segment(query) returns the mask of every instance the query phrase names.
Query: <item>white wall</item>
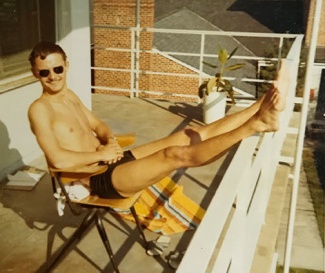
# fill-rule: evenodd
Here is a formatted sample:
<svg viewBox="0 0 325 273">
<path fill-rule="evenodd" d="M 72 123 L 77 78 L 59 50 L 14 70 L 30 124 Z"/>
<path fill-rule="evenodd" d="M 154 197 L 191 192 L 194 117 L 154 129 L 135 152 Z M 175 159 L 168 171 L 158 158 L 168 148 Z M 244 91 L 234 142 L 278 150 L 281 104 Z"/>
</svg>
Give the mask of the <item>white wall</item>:
<svg viewBox="0 0 325 273">
<path fill-rule="evenodd" d="M 42 154 L 34 136 L 30 129 L 27 115 L 28 107 L 36 98 L 40 96 L 42 90 L 39 82 L 30 84 L 5 93 L 0 93 L 0 182 L 9 173 L 11 173 L 33 160 Z M 70 69 L 68 75 L 68 85 L 81 99 L 86 106 L 91 109 L 91 89 L 90 54 L 90 37 L 89 14 L 89 4 L 88 0 L 57 0 L 57 35 L 59 43 L 67 53 L 70 64 Z"/>
<path fill-rule="evenodd" d="M 91 63 L 90 41 L 89 0 L 57 0 L 57 20 L 58 18 L 57 30 L 58 42 L 67 54 L 70 64 L 70 68 L 68 76 L 68 85 L 80 98 L 87 107 L 91 110 L 91 73 L 90 69 Z"/>
<path fill-rule="evenodd" d="M 36 158 L 41 155 L 41 151 L 39 148 L 35 138 L 30 129 L 27 115 L 28 107 L 41 93 L 41 87 L 39 83 L 33 83 L 20 88 L 3 93 L 0 94 L 0 182 L 9 173 L 11 173 Z"/>
</svg>

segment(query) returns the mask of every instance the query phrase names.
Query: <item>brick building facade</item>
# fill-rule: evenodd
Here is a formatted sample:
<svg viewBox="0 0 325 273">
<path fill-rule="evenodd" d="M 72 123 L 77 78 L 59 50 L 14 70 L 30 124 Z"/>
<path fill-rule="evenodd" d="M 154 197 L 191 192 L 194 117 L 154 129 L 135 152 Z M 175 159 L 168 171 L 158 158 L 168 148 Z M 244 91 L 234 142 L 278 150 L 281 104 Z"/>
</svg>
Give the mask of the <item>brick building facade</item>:
<svg viewBox="0 0 325 273">
<path fill-rule="evenodd" d="M 310 44 L 310 42 L 312 30 L 316 0 L 304 0 L 304 11 L 305 33 L 305 41 L 307 48 Z M 323 1 L 322 6 L 318 35 L 317 43 L 316 60 L 323 62 L 325 62 L 325 4 Z"/>
<path fill-rule="evenodd" d="M 93 67 L 109 67 L 109 70 L 101 69 L 96 69 L 92 70 L 94 91 L 92 92 L 115 94 L 129 95 L 131 90 L 136 87 L 136 80 L 132 81 L 130 72 L 131 66 L 135 69 L 135 65 L 132 61 L 131 48 L 131 40 L 132 32 L 128 28 L 137 26 L 137 0 L 93 0 L 93 25 L 107 27 L 93 27 L 92 34 L 95 47 L 92 52 L 93 56 Z M 145 31 L 140 33 L 139 45 L 140 49 L 139 58 L 139 65 L 138 69 L 144 73 L 138 73 L 138 88 L 140 90 L 139 97 L 145 97 L 158 98 L 171 100 L 192 101 L 196 101 L 196 99 L 184 97 L 176 97 L 170 94 L 176 94 L 197 95 L 197 91 L 199 84 L 196 72 L 158 53 L 146 52 L 152 50 L 153 45 L 154 35 L 151 31 Z M 140 11 L 139 24 L 141 28 L 154 28 L 154 10 L 155 0 L 141 0 Z M 316 0 L 304 0 L 304 13 L 306 40 L 305 40 L 307 47 L 309 46 L 313 20 L 313 13 L 315 6 Z M 324 61 L 325 43 L 325 9 L 323 6 L 317 45 L 316 59 Z M 197 77 L 178 77 L 170 75 L 162 75 L 151 73 L 147 71 L 156 72 L 162 72 L 184 74 L 192 74 Z M 161 95 L 150 93 L 143 93 L 140 91 L 150 91 L 161 92 Z M 118 47 L 121 51 L 111 50 Z M 120 69 L 124 71 L 111 70 L 113 69 Z M 109 28 L 108 26 L 117 28 Z M 136 76 L 136 72 L 132 75 Z"/>
<path fill-rule="evenodd" d="M 123 29 L 116 29 L 101 27 L 93 27 L 93 40 L 95 47 L 93 50 L 93 66 L 98 67 L 109 67 L 115 69 L 123 69 L 126 71 L 97 70 L 93 70 L 93 85 L 97 86 L 93 91 L 97 93 L 122 94 L 129 95 L 129 92 L 124 92 L 113 90 L 116 88 L 130 90 L 135 83 L 131 81 L 131 75 L 130 71 L 132 63 L 131 58 L 131 30 L 127 29 L 129 27 L 135 27 L 137 23 L 136 18 L 136 0 L 93 0 L 93 25 L 124 27 Z M 177 97 L 172 96 L 172 93 L 197 95 L 198 82 L 198 78 L 178 77 L 167 75 L 140 73 L 138 78 L 139 90 L 153 91 L 162 92 L 162 95 L 139 93 L 140 97 L 153 97 L 171 100 L 193 101 L 193 98 Z M 153 43 L 153 33 L 148 31 L 140 32 L 140 45 L 139 68 L 141 71 L 164 72 L 186 74 L 196 74 L 192 70 L 157 53 L 144 52 L 152 49 Z M 141 0 L 140 11 L 140 28 L 154 28 L 154 0 Z M 107 48 L 117 48 L 124 51 L 110 50 Z M 109 86 L 111 89 L 98 88 L 101 86 Z"/>
</svg>

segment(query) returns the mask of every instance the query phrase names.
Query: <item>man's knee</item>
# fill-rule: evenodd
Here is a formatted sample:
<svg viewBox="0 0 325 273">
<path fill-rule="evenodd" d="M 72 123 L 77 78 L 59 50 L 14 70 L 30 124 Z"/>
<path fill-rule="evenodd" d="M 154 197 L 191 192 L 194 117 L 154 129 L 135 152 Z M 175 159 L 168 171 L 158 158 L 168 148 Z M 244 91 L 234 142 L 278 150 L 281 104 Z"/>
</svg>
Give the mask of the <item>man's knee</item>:
<svg viewBox="0 0 325 273">
<path fill-rule="evenodd" d="M 187 135 L 190 139 L 190 144 L 196 144 L 202 141 L 202 137 L 198 131 L 197 128 L 185 128 L 184 131 L 185 135 Z"/>
<path fill-rule="evenodd" d="M 194 158 L 192 155 L 191 150 L 192 150 L 190 146 L 172 146 L 164 149 L 164 155 L 166 158 L 166 160 L 170 160 L 176 164 L 178 168 L 182 167 L 186 167 L 195 166 Z"/>
</svg>

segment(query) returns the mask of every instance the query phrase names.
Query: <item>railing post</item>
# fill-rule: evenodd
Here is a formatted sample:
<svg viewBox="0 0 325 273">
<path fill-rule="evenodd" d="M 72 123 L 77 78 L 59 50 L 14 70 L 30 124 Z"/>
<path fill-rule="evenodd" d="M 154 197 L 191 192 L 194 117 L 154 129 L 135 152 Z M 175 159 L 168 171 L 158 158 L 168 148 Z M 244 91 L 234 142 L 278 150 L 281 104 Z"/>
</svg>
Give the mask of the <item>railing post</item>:
<svg viewBox="0 0 325 273">
<path fill-rule="evenodd" d="M 295 157 L 296 162 L 294 167 L 293 186 L 291 196 L 291 200 L 289 216 L 288 235 L 286 243 L 285 255 L 284 266 L 284 273 L 289 273 L 289 271 L 291 256 L 292 244 L 294 227 L 296 207 L 298 192 L 299 184 L 300 172 L 302 157 L 302 153 L 306 123 L 308 108 L 309 97 L 310 87 L 311 72 L 314 62 L 317 41 L 318 31 L 319 30 L 322 2 L 324 0 L 316 0 L 315 8 L 314 13 L 314 18 L 311 39 L 308 56 L 306 72 L 305 77 L 304 96 L 303 97 L 302 114 L 299 127 L 300 128 L 298 136 L 296 158 Z"/>
<path fill-rule="evenodd" d="M 135 63 L 135 72 L 136 77 L 135 78 L 135 89 L 136 97 L 140 96 L 139 95 L 139 71 L 140 67 L 139 63 L 140 59 L 140 31 L 139 27 L 137 27 L 136 34 L 136 46 Z"/>
<path fill-rule="evenodd" d="M 278 60 L 282 59 L 281 58 L 283 45 L 283 37 L 280 37 L 280 39 L 278 51 Z M 277 64 L 277 65 L 279 69 L 279 61 Z"/>
<path fill-rule="evenodd" d="M 135 49 L 135 34 L 133 29 L 131 29 L 131 52 L 130 50 L 131 57 L 130 78 L 130 98 L 132 98 L 134 97 L 135 79 Z"/>
<path fill-rule="evenodd" d="M 203 32 L 201 35 L 200 53 L 200 59 L 199 68 L 200 74 L 199 80 L 199 84 L 200 86 L 202 82 L 202 78 L 201 76 L 203 73 L 203 67 L 204 51 L 205 39 L 205 35 Z"/>
</svg>

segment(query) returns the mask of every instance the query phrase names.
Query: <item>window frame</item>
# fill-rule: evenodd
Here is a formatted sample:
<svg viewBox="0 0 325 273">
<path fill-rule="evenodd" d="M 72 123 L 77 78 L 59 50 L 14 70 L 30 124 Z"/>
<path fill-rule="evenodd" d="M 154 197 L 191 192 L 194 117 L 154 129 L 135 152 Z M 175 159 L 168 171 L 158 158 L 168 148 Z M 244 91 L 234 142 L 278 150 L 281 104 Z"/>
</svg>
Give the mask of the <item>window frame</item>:
<svg viewBox="0 0 325 273">
<path fill-rule="evenodd" d="M 8 24 L 8 26 L 16 29 L 16 34 L 20 36 L 12 42 L 3 41 L 0 47 L 0 53 L 3 52 L 5 47 L 10 47 L 10 43 L 17 47 L 17 51 L 13 53 L 7 53 L 8 58 L 16 58 L 17 62 L 12 64 L 19 66 L 21 60 L 21 64 L 24 66 L 20 71 L 16 71 L 8 69 L 5 73 L 4 70 L 0 71 L 1 75 L 0 84 L 0 94 L 4 93 L 34 82 L 37 80 L 31 72 L 28 59 L 28 54 L 33 46 L 38 42 L 42 40 L 56 42 L 56 0 L 45 1 L 39 0 L 26 0 L 22 2 L 21 0 L 8 0 L 8 2 L 3 4 L 2 8 L 5 15 L 3 15 L 2 21 Z M 10 61 L 6 60 L 6 53 L 0 55 L 0 66 L 3 70 L 3 64 L 7 61 L 7 66 L 11 64 Z M 20 41 L 27 42 L 25 47 L 16 43 Z M 16 21 L 9 19 L 12 14 L 16 14 Z M 25 23 L 28 25 L 23 30 L 20 26 Z M 4 37 L 7 29 L 4 28 L 1 33 Z M 34 24 L 36 25 L 31 30 L 30 26 Z M 20 53 L 25 57 L 19 57 Z M 30 33 L 28 33 L 27 29 L 30 29 Z"/>
</svg>

